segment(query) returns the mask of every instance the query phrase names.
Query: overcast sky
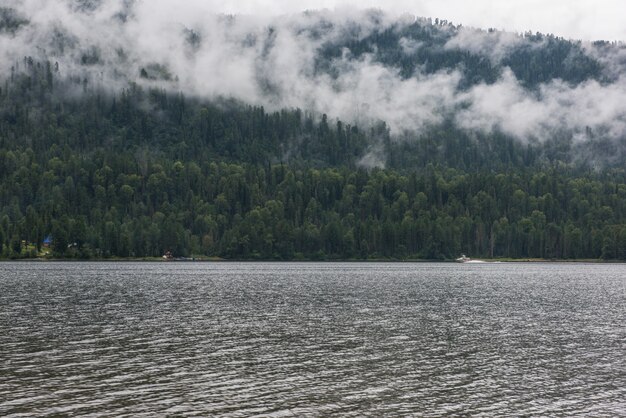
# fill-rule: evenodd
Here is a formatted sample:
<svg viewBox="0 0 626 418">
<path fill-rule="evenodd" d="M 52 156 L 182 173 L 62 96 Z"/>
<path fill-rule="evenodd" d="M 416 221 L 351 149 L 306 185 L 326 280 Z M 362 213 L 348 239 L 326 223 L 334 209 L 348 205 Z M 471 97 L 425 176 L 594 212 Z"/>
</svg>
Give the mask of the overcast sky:
<svg viewBox="0 0 626 418">
<path fill-rule="evenodd" d="M 366 7 L 374 7 L 396 13 L 410 13 L 419 16 L 446 19 L 458 24 L 483 28 L 503 29 L 520 32 L 529 30 L 550 33 L 567 38 L 587 40 L 626 40 L 626 0 L 384 0 L 297 0 L 239 0 L 235 1 L 223 0 L 209 0 L 213 7 L 227 13 L 264 14 L 292 13 L 307 9 Z M 191 0 L 207 4 L 207 0 Z"/>
</svg>

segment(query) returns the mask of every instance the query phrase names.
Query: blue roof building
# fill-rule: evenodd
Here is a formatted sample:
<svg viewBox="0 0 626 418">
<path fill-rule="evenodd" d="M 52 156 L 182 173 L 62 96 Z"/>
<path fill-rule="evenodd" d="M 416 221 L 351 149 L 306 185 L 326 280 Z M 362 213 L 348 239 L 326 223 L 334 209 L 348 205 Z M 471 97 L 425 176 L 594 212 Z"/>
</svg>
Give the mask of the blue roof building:
<svg viewBox="0 0 626 418">
<path fill-rule="evenodd" d="M 53 236 L 49 235 L 45 237 L 43 241 L 43 245 L 46 247 L 50 246 L 52 243 L 52 237 Z"/>
</svg>

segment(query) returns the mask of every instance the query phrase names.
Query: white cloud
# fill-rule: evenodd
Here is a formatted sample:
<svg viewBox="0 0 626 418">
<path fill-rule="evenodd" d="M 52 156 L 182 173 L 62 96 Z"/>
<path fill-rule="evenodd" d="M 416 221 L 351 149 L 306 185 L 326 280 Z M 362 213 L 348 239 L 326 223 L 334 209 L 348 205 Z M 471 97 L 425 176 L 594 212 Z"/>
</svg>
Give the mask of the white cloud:
<svg viewBox="0 0 626 418">
<path fill-rule="evenodd" d="M 498 63 L 513 49 L 523 44 L 531 45 L 536 48 L 538 44 L 527 43 L 522 36 L 511 32 L 493 31 L 495 32 L 484 32 L 473 29 L 461 28 L 456 36 L 455 36 L 446 43 L 445 48 L 452 49 L 456 48 L 470 51 L 474 54 L 486 56 L 490 58 L 494 63 Z"/>
<path fill-rule="evenodd" d="M 506 29 L 510 31 L 523 32 L 528 31 L 550 33 L 568 38 L 588 40 L 602 39 L 609 40 L 626 40 L 626 27 L 623 23 L 623 17 L 626 13 L 626 4 L 621 0 L 471 0 L 422 0 L 418 2 L 411 0 L 302 0 L 295 2 L 291 0 L 239 0 L 235 2 L 228 0 L 187 0 L 184 7 L 167 7 L 168 11 L 172 16 L 181 17 L 190 10 L 203 9 L 215 12 L 271 16 L 296 13 L 305 10 L 331 9 L 345 13 L 364 8 L 376 8 L 397 14 L 409 13 L 420 16 L 444 19 L 460 24 L 485 28 Z M 168 0 L 150 0 L 149 4 L 153 7 L 163 9 L 162 5 L 172 5 Z"/>
<path fill-rule="evenodd" d="M 398 15 L 339 7 L 335 10 L 293 15 L 277 15 L 285 11 L 303 8 L 286 2 L 269 3 L 245 1 L 233 6 L 226 2 L 193 0 L 180 5 L 165 0 L 139 1 L 124 25 L 115 16 L 124 5 L 125 0 L 105 0 L 100 8 L 90 13 L 76 12 L 71 3 L 40 0 L 12 0 L 12 5 L 31 19 L 31 24 L 13 36 L 0 36 L 3 71 L 25 55 L 46 56 L 60 62 L 63 73 L 86 70 L 79 65 L 84 51 L 100 51 L 100 62 L 89 68 L 92 78 L 121 87 L 130 80 L 138 80 L 140 69 L 155 63 L 165 66 L 179 80 L 168 85 L 189 94 L 212 98 L 226 96 L 269 108 L 298 107 L 354 122 L 385 120 L 396 134 L 406 130 L 421 130 L 455 112 L 457 123 L 464 128 L 488 131 L 498 129 L 521 139 L 532 137 L 545 139 L 561 128 L 584 132 L 587 126 L 601 130 L 613 138 L 623 138 L 626 130 L 626 78 L 619 76 L 624 54 L 615 48 L 610 54 L 594 53 L 614 68 L 615 83 L 604 85 L 591 81 L 572 87 L 559 81 L 543 85 L 534 94 L 522 87 L 511 71 L 505 71 L 497 83 L 477 85 L 466 91 L 459 90 L 460 72 L 453 70 L 431 74 L 417 73 L 409 79 L 400 76 L 397 70 L 378 63 L 371 54 L 355 59 L 348 51 L 330 63 L 338 72 L 336 79 L 325 72 L 316 72 L 316 56 L 323 41 L 340 38 L 347 31 L 356 31 L 358 37 L 364 37 L 374 29 L 388 27 Z M 490 34 L 463 30 L 447 45 L 486 54 L 495 60 L 524 39 L 508 33 Z M 444 3 L 469 12 L 468 17 L 485 10 L 487 2 L 472 2 L 471 8 L 452 1 Z M 52 35 L 55 30 L 68 36 L 75 45 L 61 53 L 59 43 Z M 388 7 L 399 12 L 405 10 L 419 12 L 413 3 L 396 1 Z M 200 35 L 200 43 L 193 48 L 185 42 L 187 29 Z M 405 39 L 400 46 L 407 52 L 418 50 L 422 46 Z M 425 15 L 434 15 L 435 2 L 420 2 Z M 245 12 L 250 14 L 233 18 L 216 13 L 222 11 Z M 341 3 L 321 0 L 316 7 L 334 7 Z M 513 12 L 511 4 L 499 2 L 493 7 Z M 573 10 L 582 10 L 583 1 L 571 3 Z M 573 21 L 576 13 L 570 12 L 564 19 Z M 401 22 L 411 22 L 413 18 L 402 15 Z M 527 5 L 539 7 L 539 2 L 529 0 Z M 544 7 L 560 10 L 556 4 Z"/>
<path fill-rule="evenodd" d="M 613 84 L 603 85 L 594 80 L 572 87 L 558 80 L 541 86 L 539 93 L 532 93 L 522 88 L 510 71 L 505 71 L 501 79 L 492 85 L 481 84 L 457 96 L 461 103 L 466 103 L 466 108 L 456 114 L 456 122 L 463 128 L 490 132 L 497 129 L 521 139 L 532 137 L 542 140 L 549 138 L 560 130 L 569 130 L 575 132 L 585 132 L 587 127 L 606 131 L 605 136 L 615 139 L 626 137 L 626 82 L 622 78 Z"/>
</svg>

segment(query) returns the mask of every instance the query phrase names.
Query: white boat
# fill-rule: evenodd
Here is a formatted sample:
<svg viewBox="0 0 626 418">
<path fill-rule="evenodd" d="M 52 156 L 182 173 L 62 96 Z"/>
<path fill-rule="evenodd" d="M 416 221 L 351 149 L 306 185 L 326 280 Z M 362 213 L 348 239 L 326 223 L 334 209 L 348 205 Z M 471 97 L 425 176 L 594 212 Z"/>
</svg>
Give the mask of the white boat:
<svg viewBox="0 0 626 418">
<path fill-rule="evenodd" d="M 455 260 L 456 262 L 465 263 L 485 263 L 485 261 L 481 260 L 474 260 L 464 254 L 462 254 L 461 257 L 460 257 Z"/>
</svg>

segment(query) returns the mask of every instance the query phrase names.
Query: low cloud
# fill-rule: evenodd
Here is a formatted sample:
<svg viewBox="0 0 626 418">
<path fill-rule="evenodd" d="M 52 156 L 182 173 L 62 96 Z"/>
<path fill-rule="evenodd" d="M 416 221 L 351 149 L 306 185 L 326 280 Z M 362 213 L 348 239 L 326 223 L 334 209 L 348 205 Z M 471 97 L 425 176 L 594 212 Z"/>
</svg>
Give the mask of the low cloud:
<svg viewBox="0 0 626 418">
<path fill-rule="evenodd" d="M 428 75 L 418 70 L 410 77 L 401 77 L 399 69 L 381 64 L 376 51 L 354 56 L 347 41 L 342 54 L 329 60 L 326 68 L 319 69 L 319 55 L 328 42 L 363 39 L 376 31 L 413 23 L 416 18 L 369 10 L 361 11 L 339 9 L 278 16 L 271 14 L 231 16 L 217 13 L 223 9 L 211 9 L 199 0 L 189 1 L 179 8 L 164 0 L 154 2 L 123 0 L 81 1 L 9 0 L 9 8 L 26 22 L 15 30 L 0 32 L 1 72 L 8 74 L 12 65 L 27 56 L 59 62 L 62 74 L 87 76 L 94 83 L 115 89 L 123 88 L 130 81 L 182 91 L 186 94 L 208 98 L 229 97 L 274 109 L 298 107 L 363 125 L 384 120 L 396 135 L 410 130 L 419 133 L 452 117 L 461 128 L 479 131 L 499 130 L 522 140 L 533 138 L 543 140 L 564 129 L 580 134 L 575 138 L 583 140 L 589 131 L 600 131 L 609 138 L 623 138 L 626 131 L 626 83 L 622 76 L 626 54 L 623 49 L 612 47 L 604 51 L 591 44 L 584 45 L 589 54 L 598 58 L 612 74 L 610 82 L 587 81 L 573 86 L 556 79 L 531 91 L 522 86 L 510 70 L 504 69 L 495 83 L 460 88 L 462 69 L 454 68 Z M 510 33 L 493 33 L 461 29 L 445 48 L 466 50 L 499 63 L 508 51 L 526 42 L 523 37 Z M 418 41 L 403 36 L 399 48 L 410 56 L 424 46 Z"/>
<path fill-rule="evenodd" d="M 626 136 L 626 107 L 623 103 L 626 96 L 626 83 L 621 79 L 614 83 L 607 85 L 591 80 L 573 87 L 559 80 L 540 86 L 539 91 L 531 92 L 521 87 L 511 71 L 505 71 L 501 79 L 490 85 L 481 84 L 458 96 L 461 102 L 468 104 L 456 114 L 456 120 L 459 126 L 466 129 L 490 132 L 496 129 L 520 139 L 534 138 L 544 141 L 560 131 L 570 131 L 575 133 L 586 132 L 590 129 L 602 130 L 607 138 L 617 139 Z M 586 139 L 582 135 L 577 135 L 577 139 Z"/>
<path fill-rule="evenodd" d="M 444 45 L 445 49 L 459 49 L 468 51 L 474 54 L 489 57 L 493 63 L 498 63 L 515 49 L 520 47 L 539 48 L 541 44 L 528 42 L 521 36 L 515 33 L 498 31 L 489 31 L 487 32 L 471 28 L 461 28 L 457 34 Z"/>
</svg>

